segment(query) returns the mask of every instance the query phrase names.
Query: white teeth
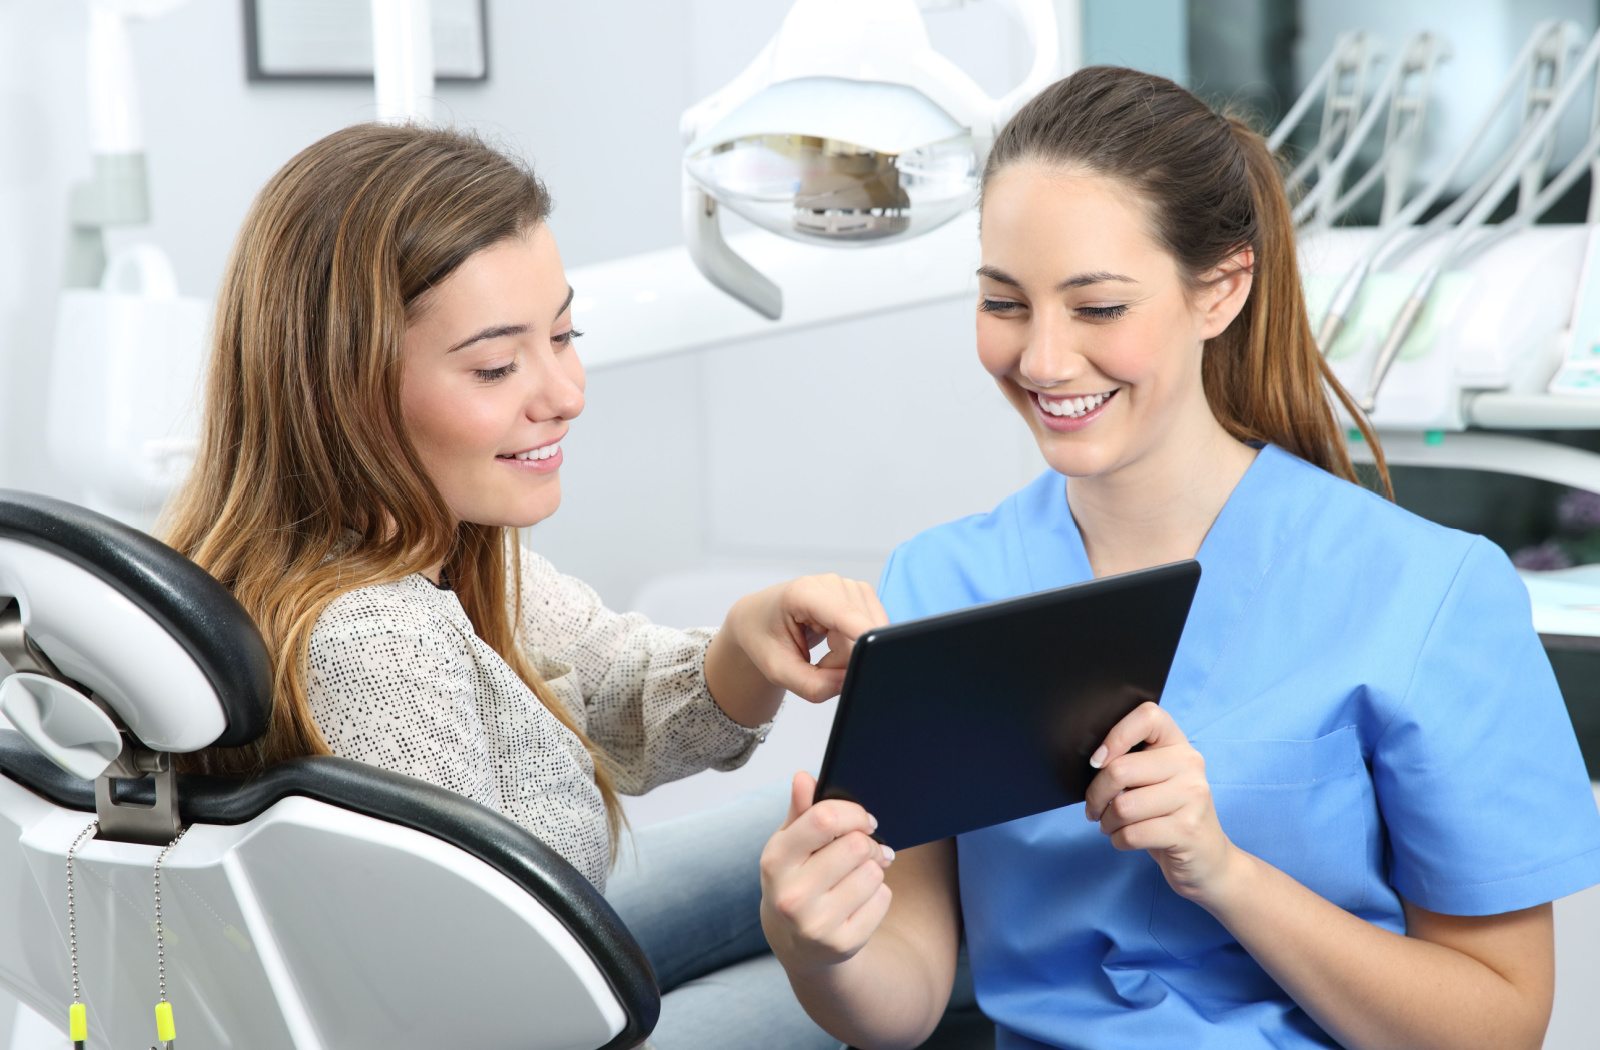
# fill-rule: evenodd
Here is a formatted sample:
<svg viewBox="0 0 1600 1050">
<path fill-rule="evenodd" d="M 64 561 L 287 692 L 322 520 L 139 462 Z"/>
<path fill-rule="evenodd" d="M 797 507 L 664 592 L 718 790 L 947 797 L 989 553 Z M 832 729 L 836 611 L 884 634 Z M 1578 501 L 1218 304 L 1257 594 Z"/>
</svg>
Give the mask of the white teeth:
<svg viewBox="0 0 1600 1050">
<path fill-rule="evenodd" d="M 1073 418 L 1080 417 L 1096 409 L 1109 398 L 1110 392 L 1082 397 L 1051 399 L 1040 396 L 1038 402 L 1043 410 L 1049 414 L 1060 417 Z"/>
<path fill-rule="evenodd" d="M 535 449 L 515 454 L 509 458 L 520 460 L 542 460 L 550 458 L 560 452 L 561 445 L 557 442 Z"/>
</svg>

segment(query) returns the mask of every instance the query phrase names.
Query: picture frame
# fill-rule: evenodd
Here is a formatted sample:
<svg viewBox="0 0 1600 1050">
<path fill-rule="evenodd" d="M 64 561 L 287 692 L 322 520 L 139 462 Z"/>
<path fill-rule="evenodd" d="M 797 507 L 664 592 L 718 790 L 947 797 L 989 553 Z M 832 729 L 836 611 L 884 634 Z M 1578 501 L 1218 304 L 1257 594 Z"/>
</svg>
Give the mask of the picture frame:
<svg viewBox="0 0 1600 1050">
<path fill-rule="evenodd" d="M 249 82 L 311 82 L 372 81 L 373 75 L 370 0 L 242 0 L 247 76 Z M 489 78 L 489 60 L 487 0 L 431 0 L 436 82 L 482 82 Z"/>
</svg>

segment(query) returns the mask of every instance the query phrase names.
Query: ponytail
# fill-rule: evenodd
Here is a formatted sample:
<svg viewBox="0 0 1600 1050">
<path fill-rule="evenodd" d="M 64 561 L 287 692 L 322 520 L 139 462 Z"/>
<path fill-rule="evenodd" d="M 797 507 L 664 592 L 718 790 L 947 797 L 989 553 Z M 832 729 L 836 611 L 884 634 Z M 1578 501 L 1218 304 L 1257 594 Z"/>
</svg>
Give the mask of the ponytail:
<svg viewBox="0 0 1600 1050">
<path fill-rule="evenodd" d="M 1080 166 L 1131 185 L 1151 205 L 1157 232 L 1190 284 L 1247 247 L 1252 253 L 1252 287 L 1245 307 L 1229 327 L 1206 344 L 1202 365 L 1202 383 L 1212 412 L 1224 429 L 1237 440 L 1270 442 L 1339 477 L 1358 482 L 1333 405 L 1337 398 L 1373 451 L 1379 482 L 1385 495 L 1393 499 L 1392 485 L 1378 436 L 1354 400 L 1337 380 L 1315 343 L 1300 283 L 1291 214 L 1280 170 L 1261 136 L 1240 120 L 1216 114 L 1199 99 L 1170 80 L 1119 67 L 1087 67 L 1047 88 L 1022 108 L 998 135 L 984 172 L 984 185 L 1002 168 L 1021 161 Z"/>
<path fill-rule="evenodd" d="M 1333 373 L 1316 345 L 1302 291 L 1290 207 L 1283 188 L 1282 173 L 1261 135 L 1236 118 L 1227 118 L 1232 137 L 1243 157 L 1256 223 L 1251 293 L 1240 315 L 1224 332 L 1208 341 L 1202 363 L 1202 381 L 1211 409 L 1223 428 L 1240 441 L 1268 441 L 1349 481 L 1357 479 L 1328 393 L 1339 400 L 1374 453 L 1377 472 L 1386 496 L 1394 495 L 1381 445 L 1369 421 Z"/>
</svg>

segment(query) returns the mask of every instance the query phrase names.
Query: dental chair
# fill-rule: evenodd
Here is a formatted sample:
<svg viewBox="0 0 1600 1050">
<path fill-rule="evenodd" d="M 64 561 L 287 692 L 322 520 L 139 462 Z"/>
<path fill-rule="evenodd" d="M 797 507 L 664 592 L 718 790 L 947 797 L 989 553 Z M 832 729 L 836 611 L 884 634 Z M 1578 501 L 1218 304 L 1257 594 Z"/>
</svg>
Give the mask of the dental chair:
<svg viewBox="0 0 1600 1050">
<path fill-rule="evenodd" d="M 0 731 L 0 983 L 30 1009 L 64 1027 L 73 998 L 65 858 L 76 839 L 97 818 L 98 834 L 79 845 L 73 862 L 76 951 L 91 1049 L 154 1044 L 158 977 L 153 869 L 162 849 L 187 827 L 160 867 L 165 983 L 180 1046 L 256 1050 L 393 1050 L 465 1046 L 530 1050 L 621 1050 L 639 1045 L 657 1022 L 660 995 L 645 955 L 601 895 L 557 854 L 496 812 L 422 781 L 336 757 L 294 758 L 249 781 L 177 774 L 173 758 L 205 747 L 246 745 L 266 732 L 272 695 L 267 650 L 249 617 L 220 584 L 188 560 L 142 533 L 68 503 L 0 489 L 0 710 L 14 729 Z"/>
</svg>

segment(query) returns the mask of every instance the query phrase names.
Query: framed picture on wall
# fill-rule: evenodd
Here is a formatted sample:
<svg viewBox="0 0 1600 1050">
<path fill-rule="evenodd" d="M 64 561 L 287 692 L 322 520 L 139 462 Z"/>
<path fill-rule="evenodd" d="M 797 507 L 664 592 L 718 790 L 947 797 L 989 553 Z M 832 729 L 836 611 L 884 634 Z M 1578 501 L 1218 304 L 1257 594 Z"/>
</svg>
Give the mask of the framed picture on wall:
<svg viewBox="0 0 1600 1050">
<path fill-rule="evenodd" d="M 373 47 L 370 0 L 243 0 L 247 74 L 250 81 L 304 81 L 371 80 L 373 76 Z M 485 81 L 488 77 L 487 0 L 431 0 L 432 39 L 436 81 Z"/>
</svg>

